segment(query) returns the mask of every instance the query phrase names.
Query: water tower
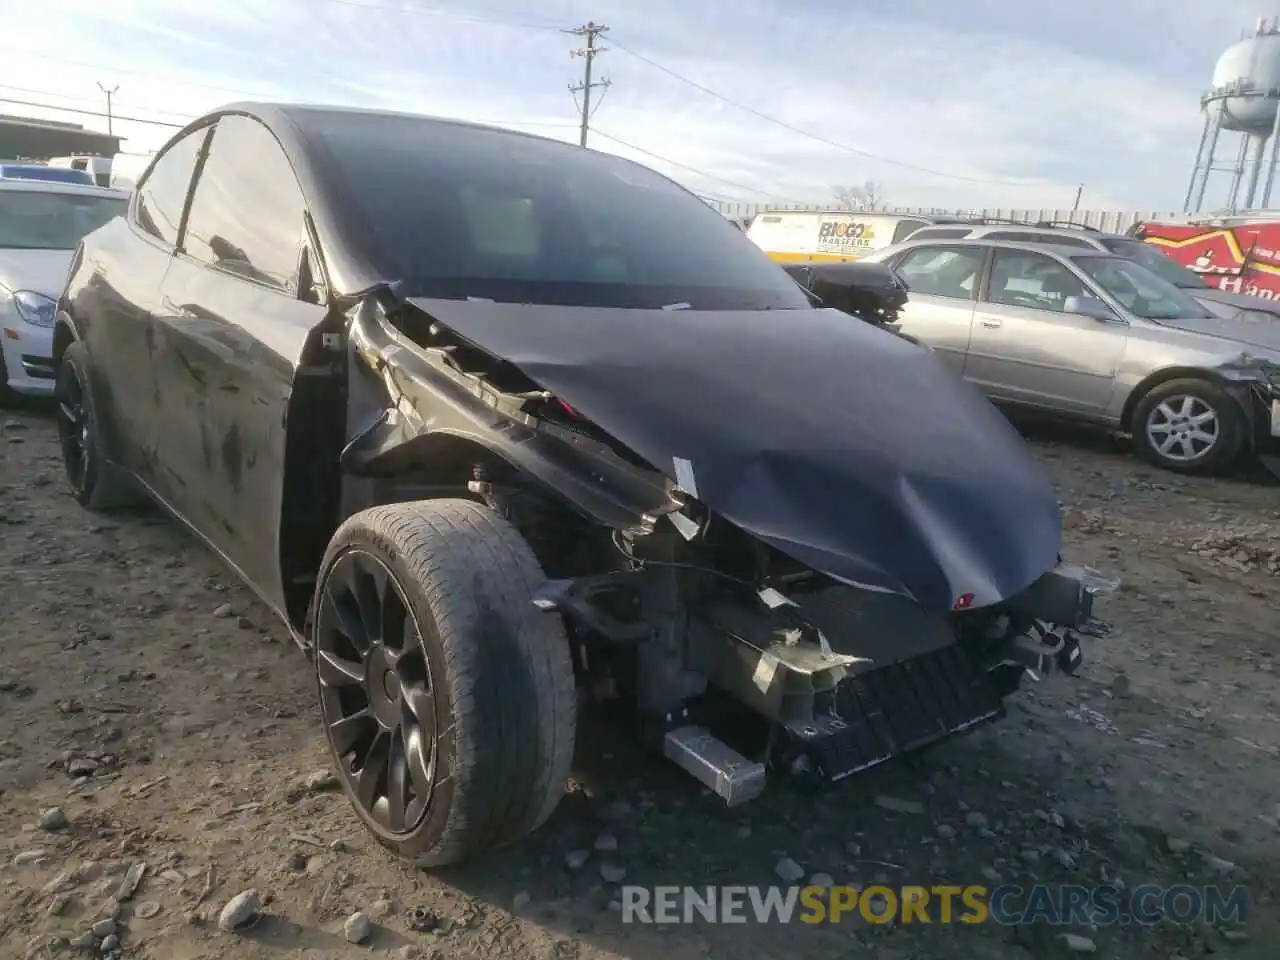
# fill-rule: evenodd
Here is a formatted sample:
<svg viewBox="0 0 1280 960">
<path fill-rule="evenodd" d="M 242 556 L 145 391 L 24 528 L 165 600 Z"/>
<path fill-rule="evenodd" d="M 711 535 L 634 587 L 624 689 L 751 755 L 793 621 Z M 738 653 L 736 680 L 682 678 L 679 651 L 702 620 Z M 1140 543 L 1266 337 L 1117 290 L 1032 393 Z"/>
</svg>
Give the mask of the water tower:
<svg viewBox="0 0 1280 960">
<path fill-rule="evenodd" d="M 1228 172 L 1231 176 L 1226 208 L 1232 211 L 1255 208 L 1259 182 L 1266 172 L 1260 207 L 1269 208 L 1280 151 L 1280 18 L 1259 19 L 1253 32 L 1225 50 L 1214 67 L 1211 89 L 1201 99 L 1205 122 L 1183 211 L 1193 213 L 1201 212 L 1211 172 Z M 1221 142 L 1223 131 L 1239 134 L 1234 156 Z"/>
</svg>

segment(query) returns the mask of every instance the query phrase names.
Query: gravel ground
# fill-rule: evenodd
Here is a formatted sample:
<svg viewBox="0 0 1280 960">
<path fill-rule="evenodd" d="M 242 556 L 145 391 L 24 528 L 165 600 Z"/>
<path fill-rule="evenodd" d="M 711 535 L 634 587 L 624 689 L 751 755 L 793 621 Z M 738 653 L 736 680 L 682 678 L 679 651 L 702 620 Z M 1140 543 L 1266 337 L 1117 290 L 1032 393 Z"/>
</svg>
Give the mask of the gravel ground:
<svg viewBox="0 0 1280 960">
<path fill-rule="evenodd" d="M 1280 957 L 1280 728 L 1275 665 L 1280 652 L 1280 489 L 1257 481 L 1184 479 L 1146 469 L 1106 442 L 1037 433 L 1031 440 L 1061 490 L 1069 556 L 1120 576 L 1124 586 L 1105 608 L 1111 634 L 1088 641 L 1082 677 L 1047 681 L 1011 699 L 1007 720 L 858 777 L 815 801 L 781 790 L 731 812 L 681 773 L 640 755 L 605 725 L 587 723 L 569 795 L 550 823 L 532 839 L 481 862 L 432 874 L 407 870 L 366 839 L 326 769 L 308 664 L 261 605 L 179 528 L 154 513 L 103 519 L 87 515 L 65 494 L 51 418 L 38 408 L 0 417 L 0 957 L 99 955 L 160 960 L 303 957 L 578 958 L 770 958 L 874 956 L 892 959 L 1063 957 L 1082 950 L 1117 960 Z M 641 884 L 771 884 L 783 859 L 842 884 L 1161 883 L 1248 885 L 1254 909 L 1244 929 L 1187 926 L 1068 928 L 904 924 L 803 927 L 693 924 L 662 928 L 621 923 L 616 902 L 618 879 Z M 258 924 L 229 934 L 216 926 L 223 905 L 250 888 L 261 898 Z"/>
</svg>

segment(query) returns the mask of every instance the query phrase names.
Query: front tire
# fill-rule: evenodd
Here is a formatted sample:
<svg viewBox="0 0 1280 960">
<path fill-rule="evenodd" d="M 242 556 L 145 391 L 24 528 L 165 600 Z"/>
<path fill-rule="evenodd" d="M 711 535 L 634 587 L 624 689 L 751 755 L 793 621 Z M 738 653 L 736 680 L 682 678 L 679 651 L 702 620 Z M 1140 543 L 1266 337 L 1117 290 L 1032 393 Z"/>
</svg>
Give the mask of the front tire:
<svg viewBox="0 0 1280 960">
<path fill-rule="evenodd" d="M 1138 403 L 1133 413 L 1132 432 L 1135 450 L 1140 457 L 1162 468 L 1186 474 L 1209 474 L 1222 470 L 1238 457 L 1244 442 L 1244 420 L 1238 405 L 1224 390 L 1208 380 L 1188 378 L 1162 383 L 1151 389 Z"/>
<path fill-rule="evenodd" d="M 3 345 L 0 343 L 0 409 L 8 408 L 15 405 L 19 395 L 10 388 L 7 367 Z"/>
<path fill-rule="evenodd" d="M 59 364 L 55 386 L 57 429 L 67 482 L 75 499 L 83 506 L 95 512 L 105 512 L 138 506 L 146 502 L 145 498 L 105 459 L 89 385 L 87 355 L 81 343 L 72 343 L 66 349 Z"/>
<path fill-rule="evenodd" d="M 312 641 L 322 713 L 331 754 L 353 808 L 376 839 L 399 856 L 425 866 L 442 866 L 515 841 L 545 823 L 562 797 L 572 761 L 576 728 L 576 690 L 569 646 L 560 617 L 535 609 L 530 596 L 545 578 L 529 546 L 509 522 L 472 501 L 449 499 L 391 504 L 365 510 L 344 521 L 329 544 L 316 588 Z"/>
</svg>

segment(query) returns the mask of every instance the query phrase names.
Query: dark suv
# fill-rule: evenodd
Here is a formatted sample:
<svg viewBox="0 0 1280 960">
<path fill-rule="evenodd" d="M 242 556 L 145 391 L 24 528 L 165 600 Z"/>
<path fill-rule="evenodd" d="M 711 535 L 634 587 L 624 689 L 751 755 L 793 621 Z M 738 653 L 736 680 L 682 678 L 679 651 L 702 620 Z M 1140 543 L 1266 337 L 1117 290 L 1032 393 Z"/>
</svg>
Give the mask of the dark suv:
<svg viewBox="0 0 1280 960">
<path fill-rule="evenodd" d="M 256 590 L 314 660 L 320 720 L 343 785 L 361 821 L 388 848 L 424 864 L 449 863 L 533 831 L 558 805 L 573 757 L 579 693 L 623 701 L 643 739 L 733 804 L 755 797 L 769 773 L 822 785 L 998 715 L 1026 669 L 1075 671 L 1097 581 L 1062 564 L 1056 492 L 1018 435 L 988 402 L 919 346 L 832 309 L 820 309 L 739 230 L 685 189 L 640 165 L 561 142 L 446 120 L 317 106 L 241 104 L 202 117 L 174 136 L 139 181 L 129 214 L 88 236 L 77 253 L 57 317 L 59 429 L 71 491 L 84 506 L 102 510 L 144 493 L 186 524 Z"/>
</svg>

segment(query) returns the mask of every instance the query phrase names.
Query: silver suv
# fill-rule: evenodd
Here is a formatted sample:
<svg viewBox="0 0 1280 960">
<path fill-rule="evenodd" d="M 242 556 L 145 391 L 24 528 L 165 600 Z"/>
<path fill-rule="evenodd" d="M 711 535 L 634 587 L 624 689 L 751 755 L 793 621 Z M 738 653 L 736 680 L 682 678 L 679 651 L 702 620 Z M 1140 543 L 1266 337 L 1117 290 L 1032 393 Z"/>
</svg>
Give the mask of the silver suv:
<svg viewBox="0 0 1280 960">
<path fill-rule="evenodd" d="M 1055 222 L 1034 224 L 992 223 L 939 225 L 925 227 L 909 235 L 909 241 L 961 239 L 1049 244 L 1060 247 L 1091 250 L 1131 259 L 1197 299 L 1215 315 L 1224 319 L 1235 318 L 1242 309 L 1279 317 L 1280 304 L 1247 295 L 1222 290 L 1208 286 L 1200 275 L 1176 262 L 1154 246 L 1129 236 L 1099 231 L 1085 226 Z"/>
</svg>

